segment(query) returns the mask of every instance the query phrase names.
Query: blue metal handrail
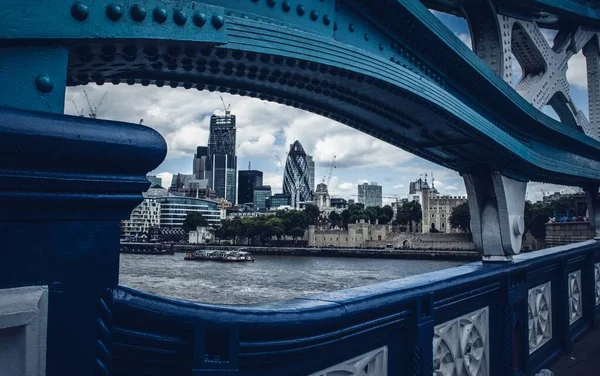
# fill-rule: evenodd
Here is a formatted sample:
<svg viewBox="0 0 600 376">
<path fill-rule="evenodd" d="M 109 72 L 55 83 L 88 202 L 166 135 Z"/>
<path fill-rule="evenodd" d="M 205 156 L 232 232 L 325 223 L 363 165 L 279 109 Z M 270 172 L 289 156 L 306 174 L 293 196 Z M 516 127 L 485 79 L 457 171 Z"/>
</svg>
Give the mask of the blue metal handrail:
<svg viewBox="0 0 600 376">
<path fill-rule="evenodd" d="M 433 348 L 435 327 L 471 312 L 487 307 L 489 312 L 487 350 L 485 354 L 491 374 L 504 375 L 514 368 L 529 374 L 547 365 L 561 353 L 567 351 L 575 340 L 594 325 L 599 314 L 595 304 L 594 269 L 600 258 L 600 246 L 594 240 L 516 256 L 512 264 L 488 264 L 479 262 L 382 283 L 285 301 L 254 305 L 214 305 L 181 301 L 157 296 L 121 286 L 115 290 L 114 374 L 126 374 L 135 369 L 158 375 L 166 369 L 217 375 L 219 370 L 256 375 L 307 375 L 387 345 L 389 375 L 407 374 L 432 375 L 435 359 Z M 528 354 L 528 324 L 532 313 L 527 310 L 532 289 L 547 282 L 551 283 L 552 338 Z M 569 324 L 569 275 L 579 270 L 582 317 Z"/>
</svg>

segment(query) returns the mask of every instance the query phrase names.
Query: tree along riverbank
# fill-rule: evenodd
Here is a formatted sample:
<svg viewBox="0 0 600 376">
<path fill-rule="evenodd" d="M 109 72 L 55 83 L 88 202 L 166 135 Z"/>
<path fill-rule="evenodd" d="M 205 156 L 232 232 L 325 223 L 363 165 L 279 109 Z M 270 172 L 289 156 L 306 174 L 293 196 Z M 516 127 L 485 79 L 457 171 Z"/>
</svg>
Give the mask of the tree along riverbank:
<svg viewBox="0 0 600 376">
<path fill-rule="evenodd" d="M 308 256 L 315 257 L 338 257 L 369 258 L 410 259 L 445 260 L 452 261 L 477 261 L 482 258 L 476 251 L 470 250 L 426 250 L 404 249 L 377 249 L 343 248 L 330 248 L 272 247 L 250 246 L 245 247 L 237 246 L 228 246 L 208 244 L 191 245 L 187 244 L 162 244 L 163 247 L 169 248 L 173 247 L 173 251 L 178 252 L 185 252 L 202 249 L 221 250 L 238 250 L 243 248 L 254 255 Z M 129 245 L 135 245 L 139 247 L 158 247 L 157 243 L 121 243 L 122 246 Z"/>
</svg>

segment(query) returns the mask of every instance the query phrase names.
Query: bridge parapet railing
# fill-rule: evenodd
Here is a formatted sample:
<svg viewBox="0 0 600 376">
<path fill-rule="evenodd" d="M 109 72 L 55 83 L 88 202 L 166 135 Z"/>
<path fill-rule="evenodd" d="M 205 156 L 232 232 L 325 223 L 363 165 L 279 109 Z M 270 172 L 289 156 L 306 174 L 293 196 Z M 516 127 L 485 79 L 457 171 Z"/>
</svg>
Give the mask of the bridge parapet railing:
<svg viewBox="0 0 600 376">
<path fill-rule="evenodd" d="M 533 374 L 570 349 L 580 336 L 596 326 L 600 301 L 600 246 L 594 240 L 515 256 L 512 264 L 471 263 L 462 266 L 378 284 L 273 303 L 238 306 L 211 305 L 180 301 L 152 295 L 121 286 L 115 290 L 112 354 L 113 374 L 120 375 L 139 373 L 147 374 L 242 375 L 484 375 Z"/>
</svg>

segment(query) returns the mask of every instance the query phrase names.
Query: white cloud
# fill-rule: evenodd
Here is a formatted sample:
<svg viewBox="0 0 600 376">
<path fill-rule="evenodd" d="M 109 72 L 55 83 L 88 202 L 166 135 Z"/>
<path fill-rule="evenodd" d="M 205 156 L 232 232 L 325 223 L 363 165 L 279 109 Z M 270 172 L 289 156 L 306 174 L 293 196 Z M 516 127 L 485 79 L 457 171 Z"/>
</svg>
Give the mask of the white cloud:
<svg viewBox="0 0 600 376">
<path fill-rule="evenodd" d="M 394 189 L 398 189 L 403 188 L 406 186 L 403 184 L 397 184 L 393 186 Z"/>
<path fill-rule="evenodd" d="M 237 151 L 237 155 L 240 157 L 268 156 L 270 156 L 276 139 L 274 135 L 269 133 L 259 135 L 258 139 L 252 140 L 248 140 L 244 141 L 238 146 Z"/>
<path fill-rule="evenodd" d="M 156 174 L 156 176 L 161 178 L 162 180 L 162 187 L 167 188 L 169 188 L 171 184 L 173 176 L 173 174 L 169 172 L 164 172 Z"/>
<path fill-rule="evenodd" d="M 458 190 L 458 187 L 457 187 L 453 185 L 448 185 L 450 186 L 447 186 L 443 189 L 450 191 Z"/>
<path fill-rule="evenodd" d="M 557 30 L 540 28 L 540 30 L 544 38 L 547 42 L 550 47 L 552 47 L 554 44 L 554 39 L 556 36 L 558 32 Z"/>
<path fill-rule="evenodd" d="M 455 34 L 468 48 L 472 50 L 473 49 L 472 44 L 472 40 L 470 35 L 466 33 L 455 33 Z"/>
<path fill-rule="evenodd" d="M 586 59 L 581 51 L 570 59 L 568 63 L 567 76 L 567 80 L 570 84 L 583 90 L 587 90 L 588 86 L 587 79 L 587 70 Z"/>
<path fill-rule="evenodd" d="M 282 178 L 283 173 L 269 173 L 265 172 L 264 174 L 263 172 L 263 184 L 271 186 L 271 189 L 273 193 L 281 193 L 282 191 L 282 184 L 283 176 Z"/>
</svg>

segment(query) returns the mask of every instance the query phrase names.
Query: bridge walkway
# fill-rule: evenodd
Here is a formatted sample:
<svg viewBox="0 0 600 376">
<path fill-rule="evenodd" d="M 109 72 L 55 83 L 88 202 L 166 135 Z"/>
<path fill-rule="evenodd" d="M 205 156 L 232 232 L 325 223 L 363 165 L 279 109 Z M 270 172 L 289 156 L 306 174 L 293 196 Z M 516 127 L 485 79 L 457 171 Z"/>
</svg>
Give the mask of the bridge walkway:
<svg viewBox="0 0 600 376">
<path fill-rule="evenodd" d="M 600 374 L 600 330 L 592 330 L 585 335 L 580 341 L 573 346 L 573 351 L 569 354 L 562 356 L 550 369 L 555 376 L 575 376 L 596 375 Z"/>
</svg>

